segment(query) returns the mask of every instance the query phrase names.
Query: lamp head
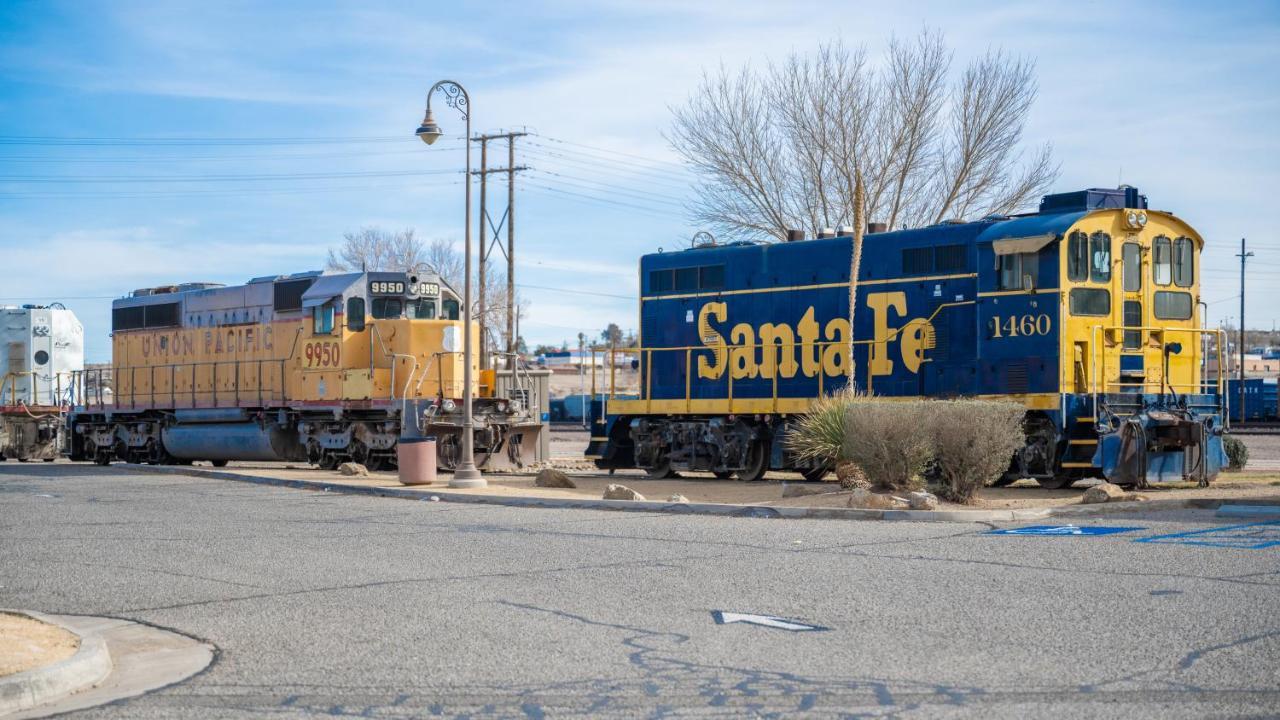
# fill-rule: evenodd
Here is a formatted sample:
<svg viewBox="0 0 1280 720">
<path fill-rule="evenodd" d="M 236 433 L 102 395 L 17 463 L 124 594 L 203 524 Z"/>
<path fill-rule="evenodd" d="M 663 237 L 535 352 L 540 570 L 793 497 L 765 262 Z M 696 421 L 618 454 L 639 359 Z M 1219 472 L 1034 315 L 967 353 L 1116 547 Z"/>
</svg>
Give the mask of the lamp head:
<svg viewBox="0 0 1280 720">
<path fill-rule="evenodd" d="M 432 145 L 435 141 L 441 137 L 443 133 L 435 120 L 432 112 L 429 108 L 422 123 L 416 131 L 416 135 L 428 145 Z"/>
</svg>

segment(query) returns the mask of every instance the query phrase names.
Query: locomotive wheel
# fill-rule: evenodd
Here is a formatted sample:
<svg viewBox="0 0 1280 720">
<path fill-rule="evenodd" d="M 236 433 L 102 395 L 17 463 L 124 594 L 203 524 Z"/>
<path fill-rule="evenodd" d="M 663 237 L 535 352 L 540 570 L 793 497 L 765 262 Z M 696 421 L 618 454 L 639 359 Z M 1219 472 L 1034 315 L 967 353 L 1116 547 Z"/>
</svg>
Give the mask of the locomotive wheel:
<svg viewBox="0 0 1280 720">
<path fill-rule="evenodd" d="M 437 446 L 437 459 L 438 469 L 450 472 L 456 469 L 461 452 L 459 439 L 456 434 L 445 434 L 439 438 Z"/>
<path fill-rule="evenodd" d="M 748 452 L 746 467 L 736 473 L 739 480 L 745 482 L 757 482 L 763 479 L 769 468 L 769 454 L 767 441 L 759 440 L 753 442 Z"/>
<path fill-rule="evenodd" d="M 225 467 L 229 464 L 227 460 L 223 459 L 224 460 L 212 460 L 210 461 L 213 467 Z"/>
<path fill-rule="evenodd" d="M 731 471 L 716 471 L 712 473 L 719 480 L 727 480 L 733 477 L 734 473 Z"/>
<path fill-rule="evenodd" d="M 1063 475 L 1058 475 L 1048 478 L 1037 478 L 1036 481 L 1041 488 L 1052 490 L 1065 489 L 1071 487 L 1079 478 Z"/>
<path fill-rule="evenodd" d="M 56 458 L 44 458 L 43 461 L 46 462 L 54 462 Z"/>
<path fill-rule="evenodd" d="M 802 470 L 801 473 L 805 480 L 809 482 L 818 482 L 824 480 L 827 475 L 831 472 L 831 468 L 825 465 L 819 467 Z"/>
<path fill-rule="evenodd" d="M 320 469 L 330 471 L 336 469 L 339 463 L 337 458 L 334 454 L 325 452 L 320 458 L 317 464 Z"/>
<path fill-rule="evenodd" d="M 654 480 L 666 479 L 675 477 L 676 473 L 671 468 L 670 462 L 669 458 L 664 457 L 658 464 L 646 470 L 647 475 L 647 479 Z"/>
</svg>

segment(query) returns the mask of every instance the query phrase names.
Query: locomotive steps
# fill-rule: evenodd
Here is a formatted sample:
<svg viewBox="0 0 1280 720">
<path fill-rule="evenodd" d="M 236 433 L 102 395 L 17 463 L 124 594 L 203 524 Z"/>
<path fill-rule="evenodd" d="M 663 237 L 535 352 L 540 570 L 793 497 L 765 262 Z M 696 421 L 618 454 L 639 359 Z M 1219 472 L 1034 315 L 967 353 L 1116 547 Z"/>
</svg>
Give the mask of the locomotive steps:
<svg viewBox="0 0 1280 720">
<path fill-rule="evenodd" d="M 869 520 L 923 522 L 1006 523 L 1057 517 L 1077 517 L 1108 513 L 1210 508 L 1241 500 L 1280 503 L 1280 490 L 1265 483 L 1237 484 L 1200 491 L 1176 491 L 1176 497 L 1135 502 L 1115 502 L 1102 505 L 1075 505 L 1082 491 L 1063 491 L 1073 504 L 1037 507 L 970 509 L 950 505 L 937 510 L 869 509 L 822 505 L 814 496 L 788 499 L 779 504 L 763 504 L 782 495 L 782 483 L 736 483 L 742 491 L 737 502 L 707 501 L 709 488 L 721 483 L 697 480 L 657 481 L 622 475 L 611 476 L 600 472 L 571 474 L 580 491 L 533 487 L 533 475 L 491 475 L 488 488 L 473 490 L 448 489 L 444 479 L 432 486 L 402 486 L 392 474 L 375 474 L 369 477 L 344 477 L 318 470 L 259 466 L 220 469 L 188 466 L 114 465 L 112 466 L 134 472 L 192 476 L 314 491 L 379 496 L 412 500 L 499 505 L 535 508 L 569 508 L 767 518 Z M 628 483 L 650 498 L 664 498 L 676 493 L 690 497 L 692 502 L 603 500 L 598 492 L 611 483 Z"/>
</svg>

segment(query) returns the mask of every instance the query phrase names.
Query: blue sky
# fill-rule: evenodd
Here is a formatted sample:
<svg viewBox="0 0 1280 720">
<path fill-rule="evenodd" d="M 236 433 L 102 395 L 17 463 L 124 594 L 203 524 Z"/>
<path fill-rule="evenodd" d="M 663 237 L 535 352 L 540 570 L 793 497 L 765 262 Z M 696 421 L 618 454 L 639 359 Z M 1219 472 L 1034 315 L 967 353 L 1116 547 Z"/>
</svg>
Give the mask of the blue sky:
<svg viewBox="0 0 1280 720">
<path fill-rule="evenodd" d="M 912 35 L 925 25 L 943 30 L 960 63 L 992 46 L 1036 59 L 1041 90 L 1026 133 L 1028 143 L 1051 142 L 1063 167 L 1058 190 L 1131 183 L 1150 196 L 1152 205 L 1184 216 L 1205 235 L 1204 292 L 1212 323 L 1237 314 L 1238 242 L 1247 236 L 1254 251 L 1247 296 L 1249 326 L 1270 327 L 1280 316 L 1280 241 L 1273 216 L 1280 178 L 1280 3 L 1073 3 L 597 2 L 585 3 L 289 2 L 8 2 L 0 13 L 0 303 L 63 300 L 85 321 L 90 360 L 109 358 L 109 298 L 153 284 L 198 280 L 238 283 L 254 276 L 317 268 L 343 232 L 364 226 L 415 227 L 422 236 L 462 242 L 461 119 L 443 107 L 437 117 L 452 136 L 429 151 L 413 137 L 430 83 L 448 76 L 471 91 L 475 132 L 527 127 L 539 134 L 520 144 L 518 161 L 535 168 L 518 181 L 518 280 L 532 310 L 521 331 L 530 342 L 555 342 L 614 323 L 635 326 L 636 259 L 643 253 L 682 245 L 696 230 L 681 211 L 689 180 L 663 138 L 672 107 L 692 92 L 703 69 L 778 58 L 838 37 L 878 54 L 891 34 Z M 172 144 L 106 142 L 64 144 L 59 138 L 172 138 Z"/>
</svg>

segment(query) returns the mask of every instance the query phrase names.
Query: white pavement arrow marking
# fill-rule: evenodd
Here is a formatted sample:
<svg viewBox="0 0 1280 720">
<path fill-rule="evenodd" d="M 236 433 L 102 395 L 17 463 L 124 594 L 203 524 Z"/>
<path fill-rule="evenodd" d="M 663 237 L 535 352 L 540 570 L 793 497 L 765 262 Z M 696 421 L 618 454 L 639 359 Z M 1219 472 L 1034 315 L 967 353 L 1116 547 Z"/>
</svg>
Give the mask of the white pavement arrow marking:
<svg viewBox="0 0 1280 720">
<path fill-rule="evenodd" d="M 796 621 L 773 616 L 753 614 L 713 611 L 712 614 L 717 624 L 745 623 L 774 628 L 795 632 L 828 630 L 826 628 L 819 626 L 802 623 Z"/>
<path fill-rule="evenodd" d="M 1011 534 L 1027 534 L 1050 535 L 1083 535 L 1084 531 L 1079 527 L 1072 525 L 1066 525 L 1068 526 L 1041 528 L 1034 528 L 1022 530 L 1014 530 Z"/>
</svg>

